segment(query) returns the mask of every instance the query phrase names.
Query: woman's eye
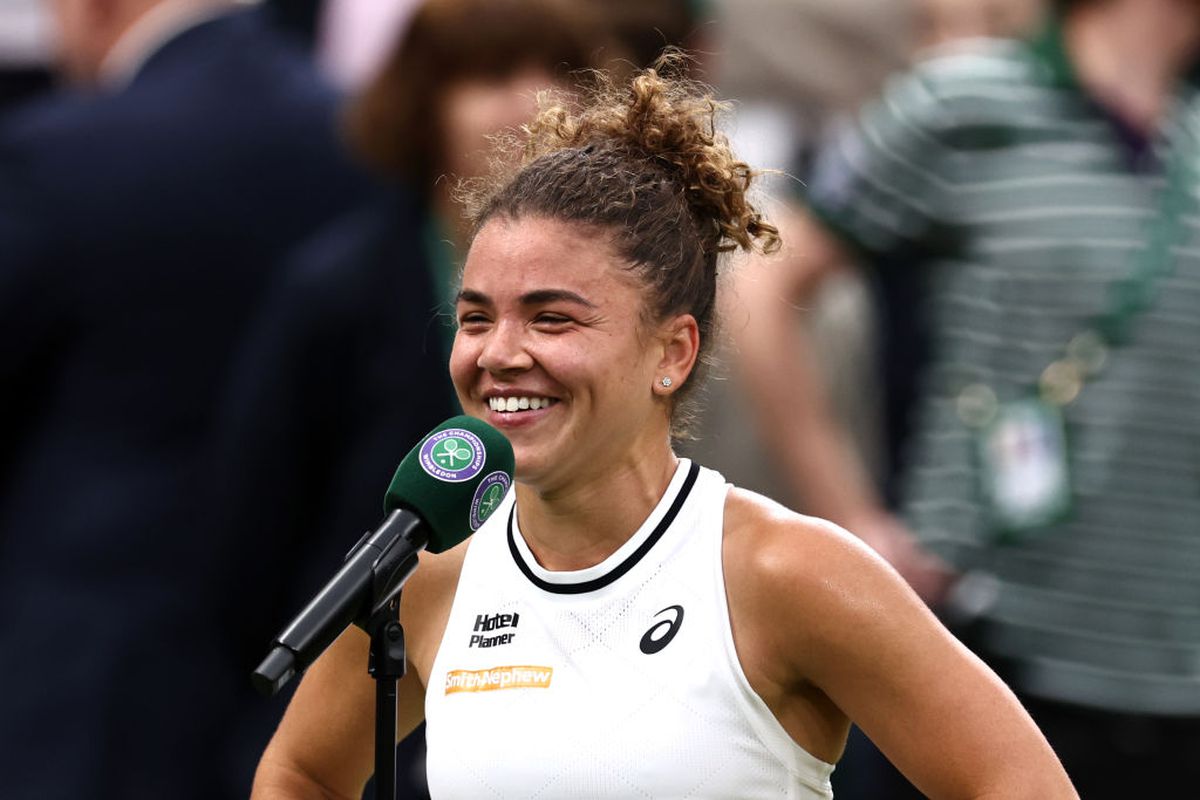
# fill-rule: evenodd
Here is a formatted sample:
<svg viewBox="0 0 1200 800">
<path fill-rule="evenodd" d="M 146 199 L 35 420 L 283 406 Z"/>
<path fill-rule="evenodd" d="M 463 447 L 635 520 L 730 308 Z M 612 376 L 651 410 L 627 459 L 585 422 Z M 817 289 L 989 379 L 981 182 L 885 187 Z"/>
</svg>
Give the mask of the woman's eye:
<svg viewBox="0 0 1200 800">
<path fill-rule="evenodd" d="M 466 328 L 486 324 L 488 318 L 484 314 L 477 312 L 470 312 L 460 315 L 458 322 L 459 327 Z"/>
<path fill-rule="evenodd" d="M 553 313 L 541 313 L 536 316 L 535 323 L 547 325 L 562 325 L 571 322 L 570 318 L 562 315 Z"/>
</svg>

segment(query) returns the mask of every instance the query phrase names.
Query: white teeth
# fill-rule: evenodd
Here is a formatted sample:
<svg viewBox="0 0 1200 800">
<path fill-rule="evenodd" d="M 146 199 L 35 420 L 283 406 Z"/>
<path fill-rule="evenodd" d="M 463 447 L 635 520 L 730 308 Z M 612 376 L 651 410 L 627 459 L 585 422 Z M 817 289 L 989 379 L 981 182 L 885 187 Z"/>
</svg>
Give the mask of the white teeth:
<svg viewBox="0 0 1200 800">
<path fill-rule="evenodd" d="M 522 396 L 524 397 L 492 397 L 488 399 L 488 405 L 493 411 L 510 413 L 520 410 L 536 410 L 550 406 L 554 401 L 548 398 Z"/>
</svg>

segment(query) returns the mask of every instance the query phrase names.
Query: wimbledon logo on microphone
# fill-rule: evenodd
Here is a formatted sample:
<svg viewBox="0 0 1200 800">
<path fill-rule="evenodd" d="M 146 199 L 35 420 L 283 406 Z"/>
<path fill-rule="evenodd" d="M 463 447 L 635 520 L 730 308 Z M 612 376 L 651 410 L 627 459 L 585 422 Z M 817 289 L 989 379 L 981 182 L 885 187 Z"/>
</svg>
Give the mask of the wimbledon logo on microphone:
<svg viewBox="0 0 1200 800">
<path fill-rule="evenodd" d="M 455 483 L 461 483 L 472 479 L 482 471 L 486 458 L 486 450 L 480 438 L 470 431 L 462 428 L 449 428 L 434 433 L 420 446 L 419 463 L 426 473 L 439 480 Z"/>
<path fill-rule="evenodd" d="M 469 523 L 472 531 L 477 530 L 498 507 L 503 500 L 511 484 L 511 480 L 508 474 L 502 471 L 495 471 L 484 478 L 476 489 L 471 504 Z"/>
</svg>

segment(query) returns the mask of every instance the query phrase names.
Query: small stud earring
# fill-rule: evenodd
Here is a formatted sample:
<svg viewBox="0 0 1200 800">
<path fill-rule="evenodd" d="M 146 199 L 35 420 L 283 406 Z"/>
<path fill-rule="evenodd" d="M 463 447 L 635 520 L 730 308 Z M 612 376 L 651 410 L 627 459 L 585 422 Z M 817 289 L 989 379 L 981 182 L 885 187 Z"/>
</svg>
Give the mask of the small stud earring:
<svg viewBox="0 0 1200 800">
<path fill-rule="evenodd" d="M 673 383 L 672 379 L 668 376 L 664 376 L 660 381 L 661 385 L 665 388 L 671 387 Z"/>
</svg>

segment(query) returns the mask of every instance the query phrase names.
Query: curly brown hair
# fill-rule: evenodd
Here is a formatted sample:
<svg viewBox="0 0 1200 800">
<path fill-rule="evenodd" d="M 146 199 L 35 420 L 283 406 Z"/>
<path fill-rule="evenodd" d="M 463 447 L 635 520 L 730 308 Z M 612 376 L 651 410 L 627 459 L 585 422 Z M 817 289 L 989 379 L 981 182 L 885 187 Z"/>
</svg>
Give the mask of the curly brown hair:
<svg viewBox="0 0 1200 800">
<path fill-rule="evenodd" d="M 476 233 L 491 217 L 539 216 L 601 228 L 610 236 L 616 252 L 647 288 L 646 316 L 656 322 L 681 312 L 693 315 L 699 325 L 701 356 L 695 371 L 673 396 L 672 434 L 685 437 L 695 414 L 695 390 L 708 366 L 714 337 L 718 255 L 738 248 L 771 252 L 779 248 L 779 233 L 750 202 L 747 192 L 758 172 L 736 158 L 726 137 L 716 129 L 719 116 L 728 109 L 704 84 L 685 78 L 687 56 L 672 49 L 622 86 L 602 72 L 592 75 L 594 86 L 578 104 L 546 92 L 539 98 L 540 112 L 519 137 L 500 143 L 501 150 L 519 145 L 524 151 L 517 174 L 464 185 L 461 195 Z M 497 164 L 512 163 L 508 158 L 497 158 Z"/>
</svg>

